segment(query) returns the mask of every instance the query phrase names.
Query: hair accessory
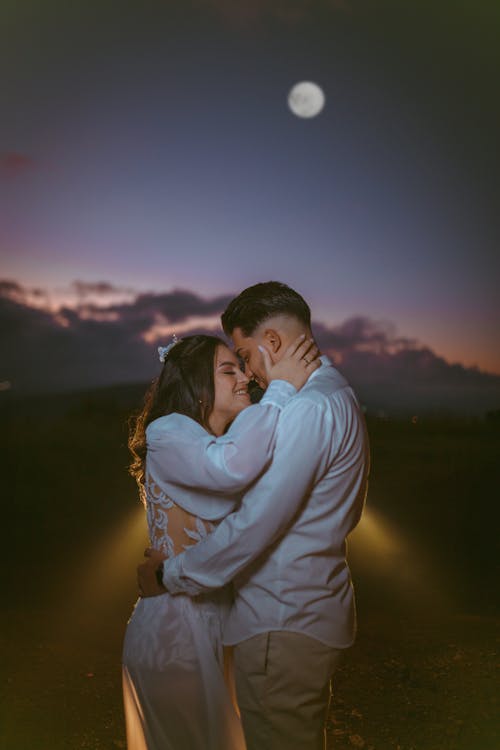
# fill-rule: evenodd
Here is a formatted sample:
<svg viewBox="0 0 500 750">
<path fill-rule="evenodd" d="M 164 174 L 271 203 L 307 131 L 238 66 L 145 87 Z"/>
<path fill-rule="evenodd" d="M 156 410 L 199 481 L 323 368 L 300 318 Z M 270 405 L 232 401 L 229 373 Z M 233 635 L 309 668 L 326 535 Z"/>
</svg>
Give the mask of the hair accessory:
<svg viewBox="0 0 500 750">
<path fill-rule="evenodd" d="M 173 334 L 171 342 L 166 346 L 158 346 L 158 353 L 160 362 L 164 363 L 168 354 L 173 347 L 183 339 L 177 339 L 177 335 Z"/>
</svg>

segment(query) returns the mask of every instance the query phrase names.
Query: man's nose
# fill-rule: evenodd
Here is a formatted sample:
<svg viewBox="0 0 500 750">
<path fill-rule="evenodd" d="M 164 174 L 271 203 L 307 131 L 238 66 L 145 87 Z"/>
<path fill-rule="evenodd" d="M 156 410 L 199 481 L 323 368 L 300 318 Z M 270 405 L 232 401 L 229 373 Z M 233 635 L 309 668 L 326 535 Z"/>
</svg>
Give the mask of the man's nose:
<svg viewBox="0 0 500 750">
<path fill-rule="evenodd" d="M 245 366 L 245 371 L 240 371 L 238 378 L 238 383 L 242 382 L 240 383 L 248 384 L 249 380 L 251 379 L 249 375 L 248 374 L 248 368 L 246 364 Z"/>
<path fill-rule="evenodd" d="M 254 373 L 252 369 L 250 368 L 249 363 L 245 363 L 245 367 L 244 372 L 247 382 L 255 378 Z"/>
</svg>

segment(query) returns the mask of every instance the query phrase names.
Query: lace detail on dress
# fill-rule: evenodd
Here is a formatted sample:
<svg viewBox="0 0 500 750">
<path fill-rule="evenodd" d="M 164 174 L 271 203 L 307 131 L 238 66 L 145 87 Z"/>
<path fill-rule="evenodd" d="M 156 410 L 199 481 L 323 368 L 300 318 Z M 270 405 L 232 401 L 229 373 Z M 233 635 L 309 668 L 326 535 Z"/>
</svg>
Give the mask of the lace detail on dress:
<svg viewBox="0 0 500 750">
<path fill-rule="evenodd" d="M 156 483 L 148 473 L 145 484 L 145 495 L 148 527 L 152 547 L 163 552 L 169 558 L 174 556 L 203 539 L 214 530 L 215 524 L 204 520 L 187 512 L 177 505 Z"/>
</svg>

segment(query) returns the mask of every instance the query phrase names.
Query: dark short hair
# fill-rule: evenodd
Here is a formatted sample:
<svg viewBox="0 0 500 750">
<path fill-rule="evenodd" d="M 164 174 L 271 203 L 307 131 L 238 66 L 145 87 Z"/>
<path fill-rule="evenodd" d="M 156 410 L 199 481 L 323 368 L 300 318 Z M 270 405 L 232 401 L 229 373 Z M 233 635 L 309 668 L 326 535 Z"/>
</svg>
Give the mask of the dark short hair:
<svg viewBox="0 0 500 750">
<path fill-rule="evenodd" d="M 231 335 L 235 328 L 240 328 L 245 336 L 251 336 L 260 324 L 275 315 L 286 314 L 296 318 L 309 328 L 311 324 L 311 313 L 308 305 L 300 294 L 283 283 L 275 281 L 270 281 L 257 284 L 247 288 L 231 301 L 221 317 L 222 326 L 226 335 Z"/>
</svg>

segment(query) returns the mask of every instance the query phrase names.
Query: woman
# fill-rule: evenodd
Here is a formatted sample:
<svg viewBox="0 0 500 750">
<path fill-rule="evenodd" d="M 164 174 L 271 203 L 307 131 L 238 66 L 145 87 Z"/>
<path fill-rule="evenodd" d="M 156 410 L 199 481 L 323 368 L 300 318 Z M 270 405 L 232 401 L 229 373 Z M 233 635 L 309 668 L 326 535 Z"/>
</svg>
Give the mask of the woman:
<svg viewBox="0 0 500 750">
<path fill-rule="evenodd" d="M 281 408 L 318 366 L 315 347 L 301 337 L 274 367 L 265 350 L 263 356 L 271 383 L 260 404 L 251 406 L 246 375 L 241 370 L 237 358 L 220 339 L 209 336 L 190 336 L 168 347 L 161 375 L 148 392 L 142 413 L 137 417 L 128 443 L 134 458 L 131 468 L 146 507 L 151 545 L 172 557 L 208 534 L 220 520 L 235 509 L 242 491 L 263 471 L 273 455 L 274 433 Z M 127 626 L 123 657 L 123 680 L 128 750 L 244 750 L 245 744 L 240 723 L 224 681 L 221 632 L 224 610 L 229 604 L 229 592 L 223 591 L 194 599 L 167 594 L 139 600 Z M 197 489 L 213 491 L 210 502 L 197 496 Z"/>
</svg>

